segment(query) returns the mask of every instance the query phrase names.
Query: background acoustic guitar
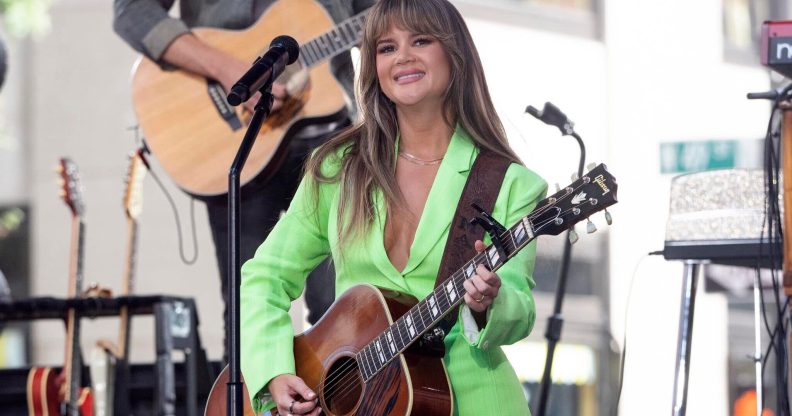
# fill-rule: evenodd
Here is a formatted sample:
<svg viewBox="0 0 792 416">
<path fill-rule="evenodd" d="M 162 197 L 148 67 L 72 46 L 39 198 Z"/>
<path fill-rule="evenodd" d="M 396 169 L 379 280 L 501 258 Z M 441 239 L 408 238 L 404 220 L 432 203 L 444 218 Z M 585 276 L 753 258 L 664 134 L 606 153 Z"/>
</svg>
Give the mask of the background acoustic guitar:
<svg viewBox="0 0 792 416">
<path fill-rule="evenodd" d="M 448 277 L 420 302 L 411 296 L 367 285 L 353 286 L 340 296 L 316 325 L 293 339 L 296 373 L 317 393 L 324 416 L 410 415 L 433 416 L 453 414 L 452 396 L 442 357 L 423 354 L 411 346 L 463 301 L 464 281 L 472 276 L 476 267 L 482 265 L 495 271 L 539 235 L 556 235 L 570 228 L 579 221 L 616 203 L 617 183 L 603 165 L 599 165 L 566 188 L 539 202 L 534 210 L 500 235 L 502 251 L 494 245 L 489 246 Z M 215 382 L 207 402 L 205 416 L 225 416 L 228 375 L 227 366 Z M 253 415 L 247 391 L 243 389 L 245 415 Z"/>
<path fill-rule="evenodd" d="M 290 75 L 287 86 L 290 96 L 280 110 L 271 115 L 263 127 L 240 176 L 242 186 L 258 175 L 269 175 L 275 170 L 284 152 L 284 144 L 292 133 L 309 124 L 333 122 L 346 117 L 345 92 L 331 72 L 329 59 L 359 44 L 366 12 L 361 13 L 334 26 L 331 18 L 319 4 L 312 0 L 291 0 L 273 3 L 253 26 L 241 31 L 204 28 L 193 29 L 192 33 L 206 43 L 244 61 L 252 62 L 273 39 L 280 35 L 290 35 L 301 44 L 299 60 L 288 68 L 284 75 Z M 226 101 L 226 93 L 218 82 L 180 70 L 164 70 L 150 59 L 143 57 L 136 63 L 132 80 L 133 106 L 149 147 L 166 171 L 181 189 L 196 197 L 210 197 L 227 193 L 228 171 L 244 135 L 250 116 L 239 107 L 231 107 Z"/>
</svg>

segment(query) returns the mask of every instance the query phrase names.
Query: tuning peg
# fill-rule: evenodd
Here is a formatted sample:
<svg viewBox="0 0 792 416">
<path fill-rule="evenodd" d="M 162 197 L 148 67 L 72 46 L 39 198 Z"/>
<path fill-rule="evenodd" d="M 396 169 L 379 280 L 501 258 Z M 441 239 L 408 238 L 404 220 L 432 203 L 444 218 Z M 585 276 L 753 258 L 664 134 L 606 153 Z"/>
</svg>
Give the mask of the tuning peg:
<svg viewBox="0 0 792 416">
<path fill-rule="evenodd" d="M 568 236 L 570 244 L 575 244 L 579 239 L 579 237 L 574 228 L 571 228 L 568 233 Z"/>
<path fill-rule="evenodd" d="M 587 218 L 587 233 L 591 234 L 597 231 L 597 227 L 596 226 L 591 220 Z"/>
<path fill-rule="evenodd" d="M 571 176 L 571 179 L 573 182 L 579 179 L 579 177 L 577 173 L 573 173 Z"/>
<path fill-rule="evenodd" d="M 587 171 L 590 171 L 594 169 L 597 165 L 595 162 L 592 162 L 588 164 L 586 168 L 587 168 Z"/>
<path fill-rule="evenodd" d="M 556 192 L 560 192 L 561 189 L 559 184 L 556 181 L 555 186 L 555 190 Z"/>
<path fill-rule="evenodd" d="M 604 210 L 605 216 L 605 218 L 608 225 L 612 225 L 612 217 L 608 210 L 606 209 Z"/>
</svg>

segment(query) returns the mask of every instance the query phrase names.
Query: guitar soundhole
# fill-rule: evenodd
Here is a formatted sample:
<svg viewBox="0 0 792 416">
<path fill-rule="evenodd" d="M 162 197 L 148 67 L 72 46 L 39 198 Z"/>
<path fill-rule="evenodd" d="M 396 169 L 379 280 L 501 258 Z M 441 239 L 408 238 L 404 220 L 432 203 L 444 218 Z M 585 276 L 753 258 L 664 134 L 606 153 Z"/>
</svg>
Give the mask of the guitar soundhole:
<svg viewBox="0 0 792 416">
<path fill-rule="evenodd" d="M 333 363 L 326 375 L 322 390 L 322 395 L 325 407 L 329 411 L 331 415 L 346 415 L 353 412 L 362 394 L 362 379 L 356 361 L 351 357 L 344 357 Z"/>
</svg>

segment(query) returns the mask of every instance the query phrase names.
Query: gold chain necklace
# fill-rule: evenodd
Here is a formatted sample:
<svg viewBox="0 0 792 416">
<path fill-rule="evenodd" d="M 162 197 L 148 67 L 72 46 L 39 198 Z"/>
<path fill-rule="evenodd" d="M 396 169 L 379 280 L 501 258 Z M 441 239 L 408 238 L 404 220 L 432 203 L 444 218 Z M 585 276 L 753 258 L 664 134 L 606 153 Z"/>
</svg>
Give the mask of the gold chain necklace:
<svg viewBox="0 0 792 416">
<path fill-rule="evenodd" d="M 434 165 L 439 163 L 444 159 L 442 157 L 435 159 L 429 160 L 421 159 L 415 156 L 401 150 L 399 150 L 399 156 L 403 157 L 406 160 L 412 163 L 425 166 L 430 165 Z"/>
</svg>

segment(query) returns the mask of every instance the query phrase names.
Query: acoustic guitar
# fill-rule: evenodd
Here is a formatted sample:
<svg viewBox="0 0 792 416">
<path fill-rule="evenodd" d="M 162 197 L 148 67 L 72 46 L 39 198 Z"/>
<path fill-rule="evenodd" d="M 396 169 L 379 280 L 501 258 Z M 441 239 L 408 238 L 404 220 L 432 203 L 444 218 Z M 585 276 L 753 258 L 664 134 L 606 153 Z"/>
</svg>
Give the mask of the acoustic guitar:
<svg viewBox="0 0 792 416">
<path fill-rule="evenodd" d="M 61 374 L 56 374 L 52 368 L 35 367 L 30 370 L 27 381 L 27 393 L 29 416 L 53 416 L 57 415 L 76 416 L 93 416 L 93 400 L 90 389 L 82 387 L 81 381 L 82 365 L 79 346 L 80 332 L 80 317 L 74 309 L 70 309 L 67 314 L 67 326 L 65 362 Z M 77 165 L 68 158 L 61 158 L 58 169 L 62 185 L 61 196 L 72 212 L 72 233 L 69 275 L 68 298 L 78 298 L 82 292 L 84 243 L 84 216 L 85 212 Z"/>
<path fill-rule="evenodd" d="M 99 340 L 94 350 L 91 369 L 96 416 L 111 416 L 115 413 L 122 414 L 129 406 L 128 388 L 129 382 L 129 348 L 131 316 L 127 306 L 122 306 L 119 315 L 120 323 L 118 341 L 115 345 L 110 340 Z M 126 184 L 123 200 L 123 206 L 127 221 L 127 243 L 125 267 L 122 282 L 121 296 L 127 296 L 133 294 L 138 224 L 138 218 L 142 211 L 142 189 L 147 170 L 140 150 L 129 155 L 129 163 L 125 180 Z"/>
<path fill-rule="evenodd" d="M 339 121 L 346 117 L 345 92 L 330 70 L 329 59 L 359 44 L 365 17 L 365 11 L 336 25 L 321 5 L 312 0 L 275 1 L 252 27 L 241 31 L 204 28 L 192 29 L 192 33 L 205 43 L 244 61 L 252 62 L 272 39 L 280 35 L 290 35 L 301 44 L 299 60 L 286 70 L 293 74 L 289 80 L 299 85 L 289 89 L 290 97 L 281 109 L 271 115 L 264 125 L 240 175 L 242 186 L 258 175 L 266 176 L 273 173 L 284 153 L 286 138 L 306 125 Z M 132 80 L 133 106 L 149 147 L 168 174 L 181 189 L 196 197 L 210 197 L 227 193 L 228 171 L 246 130 L 249 115 L 238 107 L 232 107 L 225 101 L 226 93 L 219 83 L 181 70 L 165 70 L 148 58 L 141 57 L 136 64 Z"/>
<path fill-rule="evenodd" d="M 452 397 L 442 358 L 421 354 L 410 347 L 437 324 L 441 319 L 463 301 L 464 289 L 463 282 L 471 276 L 479 264 L 495 271 L 539 235 L 557 235 L 583 219 L 616 203 L 617 183 L 602 163 L 566 188 L 540 202 L 532 212 L 501 234 L 502 251 L 492 244 L 473 258 L 439 285 L 425 298 L 419 302 L 411 296 L 367 285 L 357 285 L 344 292 L 315 326 L 294 338 L 296 373 L 317 393 L 323 413 L 329 416 L 352 415 L 366 416 L 375 415 L 449 415 L 453 413 Z M 225 415 L 228 375 L 226 367 L 213 385 L 207 404 L 205 416 Z M 245 415 L 253 415 L 248 392 L 243 390 Z"/>
</svg>

